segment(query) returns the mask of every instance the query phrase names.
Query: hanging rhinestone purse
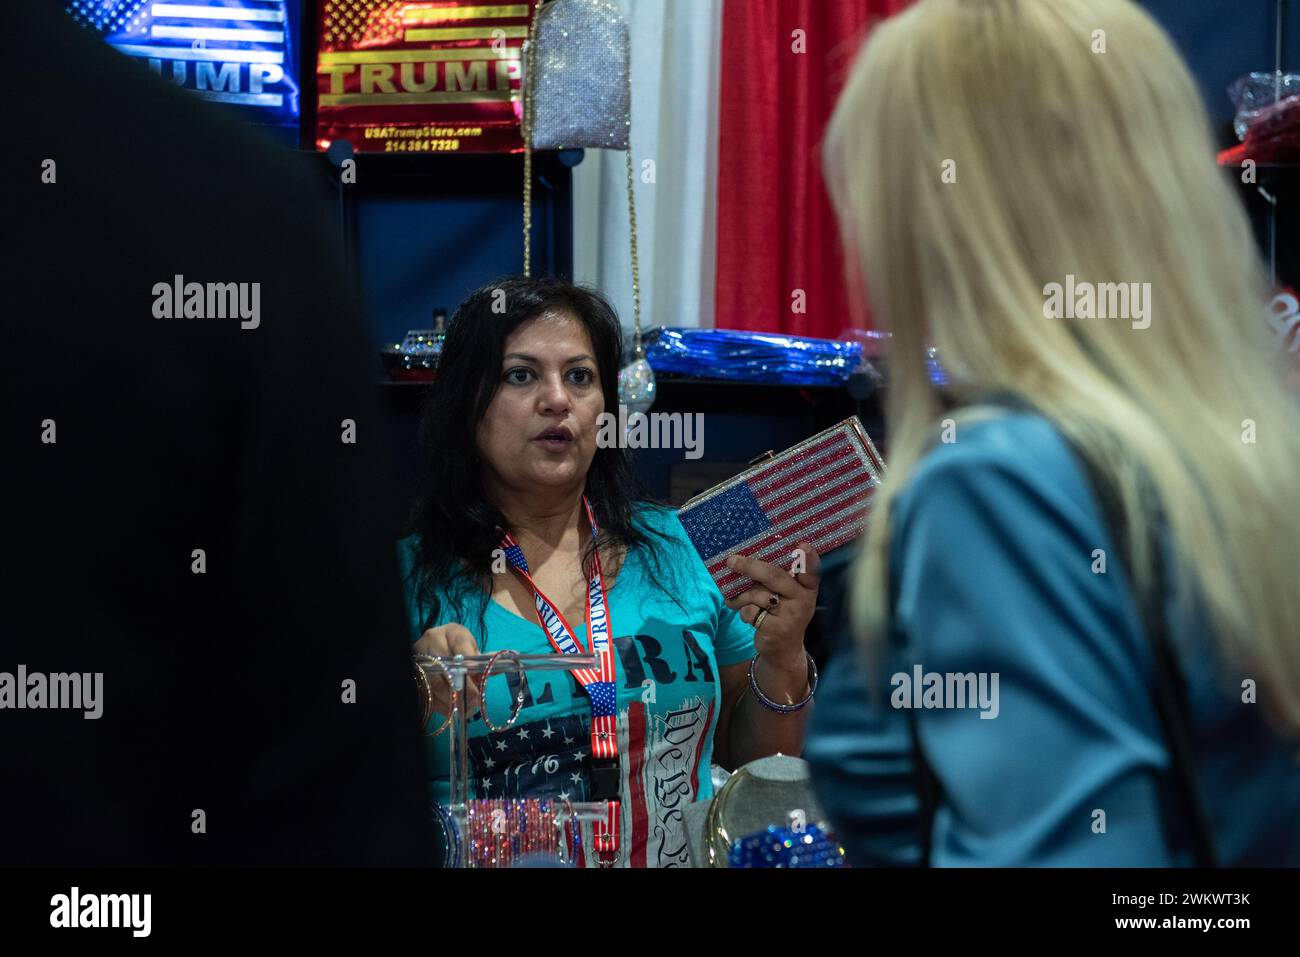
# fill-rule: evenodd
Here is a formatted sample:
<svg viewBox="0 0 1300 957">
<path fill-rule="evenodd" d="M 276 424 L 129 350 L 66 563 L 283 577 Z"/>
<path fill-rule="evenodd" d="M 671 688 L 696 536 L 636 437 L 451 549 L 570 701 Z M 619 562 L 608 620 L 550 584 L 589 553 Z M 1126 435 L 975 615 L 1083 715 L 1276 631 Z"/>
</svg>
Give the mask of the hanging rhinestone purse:
<svg viewBox="0 0 1300 957">
<path fill-rule="evenodd" d="M 644 357 L 641 328 L 639 271 L 632 157 L 630 147 L 631 103 L 630 42 L 628 25 L 614 0 L 552 0 L 538 4 L 524 55 L 524 80 L 522 129 L 525 146 L 524 191 L 524 275 L 531 275 L 532 151 L 536 149 L 609 149 L 626 151 L 626 182 L 629 218 L 634 328 L 634 360 L 619 372 L 619 399 L 633 411 L 646 411 L 655 400 L 656 386 L 653 371 Z"/>
<path fill-rule="evenodd" d="M 628 149 L 630 132 L 630 47 L 628 26 L 614 0 L 554 0 L 538 6 L 526 58 L 526 81 L 532 93 L 531 144 L 534 149 Z"/>
</svg>

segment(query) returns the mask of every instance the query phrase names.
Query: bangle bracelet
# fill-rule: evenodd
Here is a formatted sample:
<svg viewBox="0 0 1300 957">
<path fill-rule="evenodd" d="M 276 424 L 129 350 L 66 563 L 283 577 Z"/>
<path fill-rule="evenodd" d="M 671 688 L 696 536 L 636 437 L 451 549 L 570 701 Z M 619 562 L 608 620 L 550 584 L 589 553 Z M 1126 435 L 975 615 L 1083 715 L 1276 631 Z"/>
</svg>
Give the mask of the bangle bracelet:
<svg viewBox="0 0 1300 957">
<path fill-rule="evenodd" d="M 770 710 L 783 714 L 789 714 L 802 710 L 814 697 L 818 681 L 818 674 L 816 666 L 811 654 L 805 651 L 808 667 L 808 674 L 809 690 L 807 696 L 801 701 L 795 704 L 781 704 L 767 697 L 759 687 L 755 679 L 754 666 L 760 656 L 756 654 L 750 663 L 748 674 L 749 687 L 760 704 Z"/>
<path fill-rule="evenodd" d="M 420 695 L 421 713 L 421 726 L 427 725 L 432 716 L 433 711 L 432 698 L 432 690 L 424 670 L 418 661 L 412 661 L 416 674 L 417 689 Z"/>
<path fill-rule="evenodd" d="M 519 656 L 516 651 L 502 650 L 492 655 L 484 669 L 482 682 L 482 700 L 481 715 L 490 732 L 497 732 L 511 728 L 520 715 L 524 700 L 524 696 L 522 682 L 515 697 L 511 715 L 504 725 L 498 726 L 494 725 L 488 716 L 487 701 L 487 682 L 493 668 L 500 657 L 504 655 L 513 659 L 518 666 Z"/>
<path fill-rule="evenodd" d="M 452 713 L 456 710 L 457 696 L 451 684 L 450 672 L 440 658 L 433 656 L 418 654 L 413 656 L 413 663 L 417 673 L 417 680 L 422 702 L 422 729 L 427 726 L 434 712 L 432 690 L 425 667 L 426 662 L 440 668 L 448 683 L 451 707 L 443 722 L 438 729 L 432 732 L 425 731 L 425 736 L 436 737 L 445 731 L 452 723 Z"/>
<path fill-rule="evenodd" d="M 461 868 L 460 839 L 460 830 L 451 812 L 440 803 L 434 802 L 432 806 L 433 816 L 441 828 L 444 842 L 444 855 L 440 866 L 444 868 L 457 869 Z"/>
<path fill-rule="evenodd" d="M 747 768 L 743 766 L 731 775 L 709 802 L 705 815 L 704 838 L 708 854 L 707 866 L 711 868 L 727 868 L 731 841 L 725 819 L 726 806 L 737 785 L 749 775 Z"/>
</svg>

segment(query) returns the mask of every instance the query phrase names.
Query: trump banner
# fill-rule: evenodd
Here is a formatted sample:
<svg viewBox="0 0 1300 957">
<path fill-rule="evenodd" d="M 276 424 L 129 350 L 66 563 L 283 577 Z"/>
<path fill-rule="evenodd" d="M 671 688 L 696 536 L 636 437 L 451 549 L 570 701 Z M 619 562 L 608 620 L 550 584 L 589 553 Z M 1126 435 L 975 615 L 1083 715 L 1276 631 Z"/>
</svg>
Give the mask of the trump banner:
<svg viewBox="0 0 1300 957">
<path fill-rule="evenodd" d="M 522 83 L 522 48 L 528 36 L 535 1 L 501 4 L 447 0 L 432 2 L 395 2 L 391 0 L 325 0 L 321 7 L 317 72 L 317 148 L 326 149 L 335 139 L 347 139 L 358 152 L 511 152 L 523 149 L 519 120 Z"/>
<path fill-rule="evenodd" d="M 211 101 L 226 104 L 252 122 L 281 129 L 286 140 L 296 146 L 299 115 L 298 58 L 299 0 L 191 0 L 185 3 L 157 2 L 150 0 L 67 0 L 63 7 L 76 22 L 98 34 L 121 53 L 140 60 L 166 81 Z"/>
</svg>

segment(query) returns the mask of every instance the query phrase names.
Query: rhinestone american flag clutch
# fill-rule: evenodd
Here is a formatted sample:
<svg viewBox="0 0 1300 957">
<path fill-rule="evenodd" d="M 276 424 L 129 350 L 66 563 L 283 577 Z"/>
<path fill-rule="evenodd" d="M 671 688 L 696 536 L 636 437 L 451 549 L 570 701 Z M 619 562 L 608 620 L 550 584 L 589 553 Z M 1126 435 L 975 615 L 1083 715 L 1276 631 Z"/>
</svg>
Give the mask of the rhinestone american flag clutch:
<svg viewBox="0 0 1300 957">
<path fill-rule="evenodd" d="M 855 540 L 865 528 L 873 498 L 885 470 L 881 457 L 856 418 L 850 418 L 752 467 L 729 480 L 689 500 L 677 512 L 687 534 L 725 597 L 733 598 L 752 586 L 752 580 L 729 570 L 724 563 L 729 556 L 738 552 L 788 569 L 796 544 L 809 541 L 821 556 Z"/>
</svg>

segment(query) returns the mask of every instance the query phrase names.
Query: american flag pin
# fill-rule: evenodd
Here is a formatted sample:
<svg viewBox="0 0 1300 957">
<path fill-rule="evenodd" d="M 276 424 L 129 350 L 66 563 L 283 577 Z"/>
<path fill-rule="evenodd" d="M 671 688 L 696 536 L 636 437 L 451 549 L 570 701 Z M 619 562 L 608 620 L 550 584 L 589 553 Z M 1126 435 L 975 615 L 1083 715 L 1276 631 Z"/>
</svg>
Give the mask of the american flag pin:
<svg viewBox="0 0 1300 957">
<path fill-rule="evenodd" d="M 727 568 L 728 556 L 739 553 L 782 567 L 789 567 L 796 544 L 808 541 L 822 556 L 857 539 L 866 527 L 873 498 L 885 472 L 883 460 L 856 418 L 850 418 L 770 458 L 765 458 L 733 478 L 689 500 L 677 511 L 683 527 L 725 597 L 733 598 L 752 586 L 752 580 Z"/>
</svg>

